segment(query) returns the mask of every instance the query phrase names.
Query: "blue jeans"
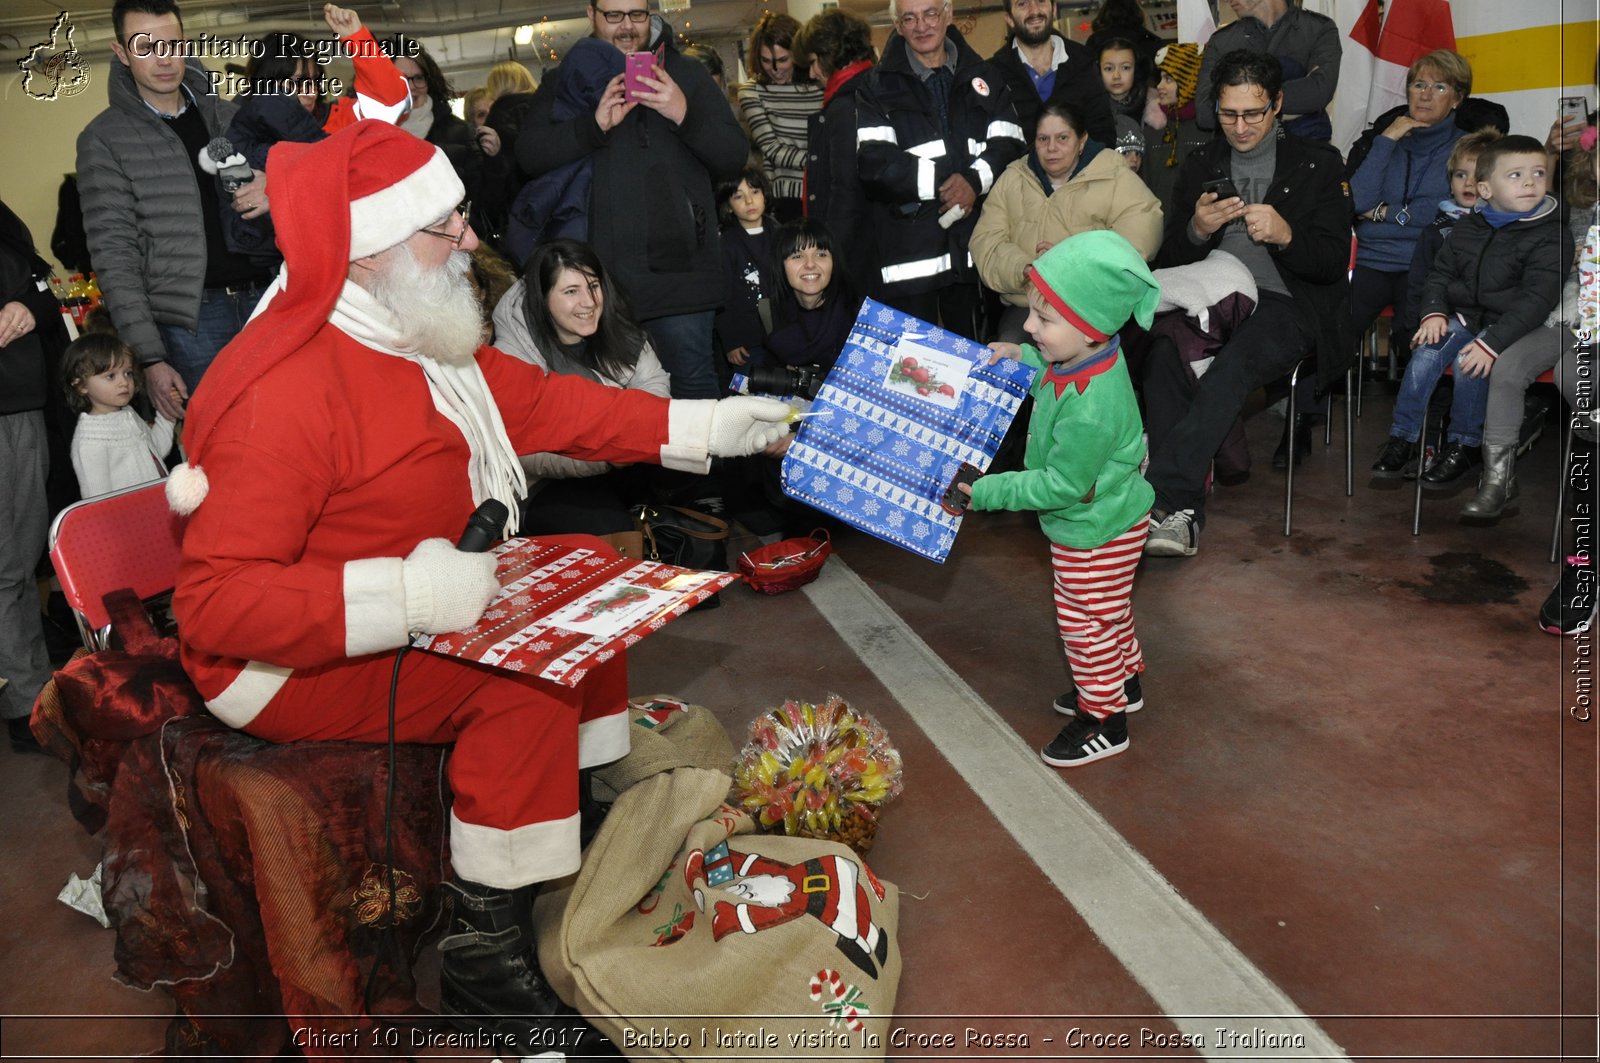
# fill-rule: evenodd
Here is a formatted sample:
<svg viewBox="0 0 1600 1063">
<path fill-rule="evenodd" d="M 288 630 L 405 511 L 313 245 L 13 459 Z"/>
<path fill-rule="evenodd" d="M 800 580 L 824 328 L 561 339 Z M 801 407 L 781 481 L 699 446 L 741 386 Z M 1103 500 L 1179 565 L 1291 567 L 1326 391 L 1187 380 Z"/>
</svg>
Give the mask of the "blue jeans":
<svg viewBox="0 0 1600 1063">
<path fill-rule="evenodd" d="M 714 310 L 692 313 L 657 317 L 641 323 L 649 334 L 659 360 L 670 376 L 670 392 L 673 399 L 715 399 L 720 397 L 716 371 L 713 361 L 713 344 Z"/>
<path fill-rule="evenodd" d="M 1421 434 L 1421 424 L 1429 399 L 1448 365 L 1458 360 L 1458 355 L 1476 336 L 1451 317 L 1446 334 L 1437 344 L 1416 347 L 1406 368 L 1394 409 L 1390 435 L 1417 443 Z M 1458 363 L 1454 376 L 1454 389 L 1451 403 L 1447 441 L 1475 447 L 1481 442 L 1489 390 L 1489 377 L 1471 378 L 1461 372 Z"/>
<path fill-rule="evenodd" d="M 241 330 L 267 287 L 260 284 L 232 289 L 207 289 L 203 292 L 196 331 L 191 331 L 181 326 L 164 324 L 158 327 L 167 352 L 167 361 L 179 374 L 192 395 L 210 364 L 223 347 Z"/>
</svg>

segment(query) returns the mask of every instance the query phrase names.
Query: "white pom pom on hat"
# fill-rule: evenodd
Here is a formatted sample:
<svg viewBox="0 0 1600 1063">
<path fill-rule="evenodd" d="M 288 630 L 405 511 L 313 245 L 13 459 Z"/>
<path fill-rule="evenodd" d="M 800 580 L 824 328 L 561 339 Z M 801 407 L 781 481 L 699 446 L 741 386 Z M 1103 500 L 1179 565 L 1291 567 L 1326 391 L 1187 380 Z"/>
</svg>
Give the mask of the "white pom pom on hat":
<svg viewBox="0 0 1600 1063">
<path fill-rule="evenodd" d="M 204 500 L 209 490 L 209 482 L 202 467 L 186 463 L 178 466 L 171 471 L 166 482 L 165 491 L 169 507 L 179 515 L 186 516 L 192 514 Z"/>
</svg>

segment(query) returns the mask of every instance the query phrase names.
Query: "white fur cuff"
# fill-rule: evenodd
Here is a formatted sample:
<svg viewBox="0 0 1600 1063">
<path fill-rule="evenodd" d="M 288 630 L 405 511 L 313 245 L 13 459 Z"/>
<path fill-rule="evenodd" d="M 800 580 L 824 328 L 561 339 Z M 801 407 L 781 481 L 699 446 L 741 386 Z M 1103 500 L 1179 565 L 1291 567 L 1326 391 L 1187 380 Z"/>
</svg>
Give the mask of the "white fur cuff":
<svg viewBox="0 0 1600 1063">
<path fill-rule="evenodd" d="M 695 474 L 704 474 L 710 471 L 710 440 L 712 421 L 718 400 L 686 400 L 676 399 L 669 402 L 668 413 L 668 441 L 661 449 L 661 464 L 667 468 Z"/>
</svg>

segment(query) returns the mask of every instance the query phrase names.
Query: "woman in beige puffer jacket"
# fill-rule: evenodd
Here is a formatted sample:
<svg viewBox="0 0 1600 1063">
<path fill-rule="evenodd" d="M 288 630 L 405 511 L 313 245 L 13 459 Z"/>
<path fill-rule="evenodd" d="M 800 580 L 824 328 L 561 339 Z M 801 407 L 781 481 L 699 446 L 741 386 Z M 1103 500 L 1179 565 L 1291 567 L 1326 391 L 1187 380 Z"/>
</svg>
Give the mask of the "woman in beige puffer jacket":
<svg viewBox="0 0 1600 1063">
<path fill-rule="evenodd" d="M 1160 202 L 1116 152 L 1087 137 L 1079 110 L 1071 103 L 1053 100 L 1041 108 L 1034 145 L 1029 154 L 1007 166 L 985 200 L 969 246 L 983 283 L 1001 295 L 1008 307 L 1002 317 L 999 339 L 1017 343 L 1027 339 L 1021 328 L 1027 314 L 1026 267 L 1053 244 L 1079 232 L 1106 228 L 1126 238 L 1145 259 L 1152 258 L 1161 244 L 1163 223 Z"/>
</svg>

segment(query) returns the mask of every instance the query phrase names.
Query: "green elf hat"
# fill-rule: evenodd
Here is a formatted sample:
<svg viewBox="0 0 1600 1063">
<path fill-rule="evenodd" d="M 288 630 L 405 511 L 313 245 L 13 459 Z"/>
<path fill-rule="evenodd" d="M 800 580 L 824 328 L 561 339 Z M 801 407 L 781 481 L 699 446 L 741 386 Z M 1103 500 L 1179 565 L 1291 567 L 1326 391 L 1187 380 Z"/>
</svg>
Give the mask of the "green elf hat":
<svg viewBox="0 0 1600 1063">
<path fill-rule="evenodd" d="M 1077 329 L 1094 342 L 1105 342 L 1133 316 L 1146 329 L 1152 323 L 1160 296 L 1160 287 L 1139 252 L 1123 237 L 1106 229 L 1076 234 L 1058 243 L 1028 267 L 1025 274 L 1043 298 Z"/>
</svg>

